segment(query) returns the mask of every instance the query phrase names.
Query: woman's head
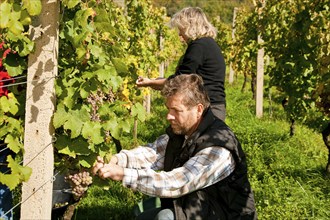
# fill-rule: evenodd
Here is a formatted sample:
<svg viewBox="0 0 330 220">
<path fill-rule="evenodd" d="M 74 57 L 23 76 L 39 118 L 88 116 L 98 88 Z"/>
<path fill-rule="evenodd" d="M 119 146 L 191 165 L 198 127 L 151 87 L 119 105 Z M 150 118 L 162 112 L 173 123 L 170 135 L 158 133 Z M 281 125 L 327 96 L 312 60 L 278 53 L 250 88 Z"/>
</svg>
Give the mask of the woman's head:
<svg viewBox="0 0 330 220">
<path fill-rule="evenodd" d="M 176 28 L 178 28 L 179 31 L 181 36 L 186 40 L 184 41 L 190 40 L 194 40 L 203 37 L 210 37 L 215 38 L 217 33 L 215 28 L 208 20 L 201 8 L 197 7 L 186 7 L 188 8 L 184 8 L 180 11 L 173 15 L 173 16 L 170 22 L 171 27 Z"/>
</svg>

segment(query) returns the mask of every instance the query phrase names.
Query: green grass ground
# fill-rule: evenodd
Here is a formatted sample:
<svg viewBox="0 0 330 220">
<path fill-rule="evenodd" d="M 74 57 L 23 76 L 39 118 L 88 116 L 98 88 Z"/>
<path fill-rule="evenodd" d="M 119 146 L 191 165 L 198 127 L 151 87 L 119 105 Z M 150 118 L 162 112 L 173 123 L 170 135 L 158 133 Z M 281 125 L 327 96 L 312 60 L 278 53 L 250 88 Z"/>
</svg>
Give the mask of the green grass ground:
<svg viewBox="0 0 330 220">
<path fill-rule="evenodd" d="M 316 219 L 321 220 L 330 219 L 330 177 L 325 172 L 328 152 L 322 140 L 320 133 L 322 122 L 318 119 L 317 114 L 309 120 L 308 126 L 297 122 L 294 137 L 289 134 L 290 125 L 287 121 L 285 113 L 280 104 L 280 97 L 276 97 L 276 91 L 271 91 L 275 94 L 265 94 L 264 115 L 260 120 L 255 117 L 254 103 L 251 92 L 241 92 L 241 83 L 237 82 L 232 85 L 226 85 L 227 101 L 227 117 L 226 121 L 235 132 L 241 142 L 248 159 L 250 181 L 254 191 L 259 219 Z M 86 197 L 81 200 L 73 218 L 79 220 L 125 219 L 127 220 L 134 219 L 133 208 L 143 196 L 139 193 L 134 193 L 124 188 L 118 183 L 111 182 L 109 190 L 104 190 L 95 186 L 90 188 Z M 155 91 L 152 104 L 152 113 L 146 123 L 140 123 L 138 130 L 138 143 L 143 143 L 154 140 L 158 135 L 162 133 L 167 124 L 164 118 L 166 112 L 161 99 L 156 98 L 160 95 Z M 124 146 L 130 148 L 133 146 Z"/>
</svg>

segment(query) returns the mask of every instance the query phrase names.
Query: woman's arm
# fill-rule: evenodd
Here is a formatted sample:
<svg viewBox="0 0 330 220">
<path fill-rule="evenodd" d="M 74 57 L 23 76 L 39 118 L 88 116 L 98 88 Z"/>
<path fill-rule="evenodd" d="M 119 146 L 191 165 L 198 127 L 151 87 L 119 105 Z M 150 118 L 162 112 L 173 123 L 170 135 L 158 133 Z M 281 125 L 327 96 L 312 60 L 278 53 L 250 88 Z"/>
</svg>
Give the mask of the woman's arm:
<svg viewBox="0 0 330 220">
<path fill-rule="evenodd" d="M 166 80 L 166 78 L 154 78 L 150 79 L 146 77 L 141 77 L 141 76 L 137 79 L 136 84 L 139 87 L 151 87 L 153 89 L 157 90 L 161 90 L 163 87 Z"/>
</svg>

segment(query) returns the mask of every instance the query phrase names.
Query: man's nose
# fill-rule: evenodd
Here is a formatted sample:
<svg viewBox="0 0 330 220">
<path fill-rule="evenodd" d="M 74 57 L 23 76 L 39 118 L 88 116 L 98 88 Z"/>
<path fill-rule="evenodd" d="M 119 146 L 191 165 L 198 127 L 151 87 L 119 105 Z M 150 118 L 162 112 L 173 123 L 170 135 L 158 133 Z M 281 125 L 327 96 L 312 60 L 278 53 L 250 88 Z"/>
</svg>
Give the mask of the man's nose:
<svg viewBox="0 0 330 220">
<path fill-rule="evenodd" d="M 167 113 L 167 115 L 166 119 L 169 121 L 174 119 L 176 117 L 172 116 L 174 115 L 172 114 L 170 113 L 171 112 Z"/>
</svg>

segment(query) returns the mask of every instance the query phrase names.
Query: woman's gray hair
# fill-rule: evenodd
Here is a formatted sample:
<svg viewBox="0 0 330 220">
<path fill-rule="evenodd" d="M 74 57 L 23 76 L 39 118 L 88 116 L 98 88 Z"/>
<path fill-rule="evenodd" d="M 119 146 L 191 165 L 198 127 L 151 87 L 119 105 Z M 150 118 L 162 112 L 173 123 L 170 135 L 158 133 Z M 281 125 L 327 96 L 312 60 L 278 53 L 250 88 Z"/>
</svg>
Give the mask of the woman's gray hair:
<svg viewBox="0 0 330 220">
<path fill-rule="evenodd" d="M 170 26 L 173 28 L 177 28 L 182 31 L 184 35 L 188 37 L 190 40 L 194 40 L 203 37 L 210 37 L 215 38 L 217 34 L 216 28 L 209 22 L 205 14 L 200 7 L 186 7 L 181 10 L 175 14 L 174 14 L 172 18 L 171 17 Z"/>
<path fill-rule="evenodd" d="M 205 89 L 203 83 L 203 79 L 199 75 L 195 74 L 182 74 L 173 77 L 166 80 L 164 87 L 162 90 L 162 95 L 166 98 L 179 94 L 185 95 L 184 96 L 182 105 L 183 104 L 189 109 L 199 104 L 202 104 L 206 110 L 210 105 L 210 100 Z"/>
</svg>

